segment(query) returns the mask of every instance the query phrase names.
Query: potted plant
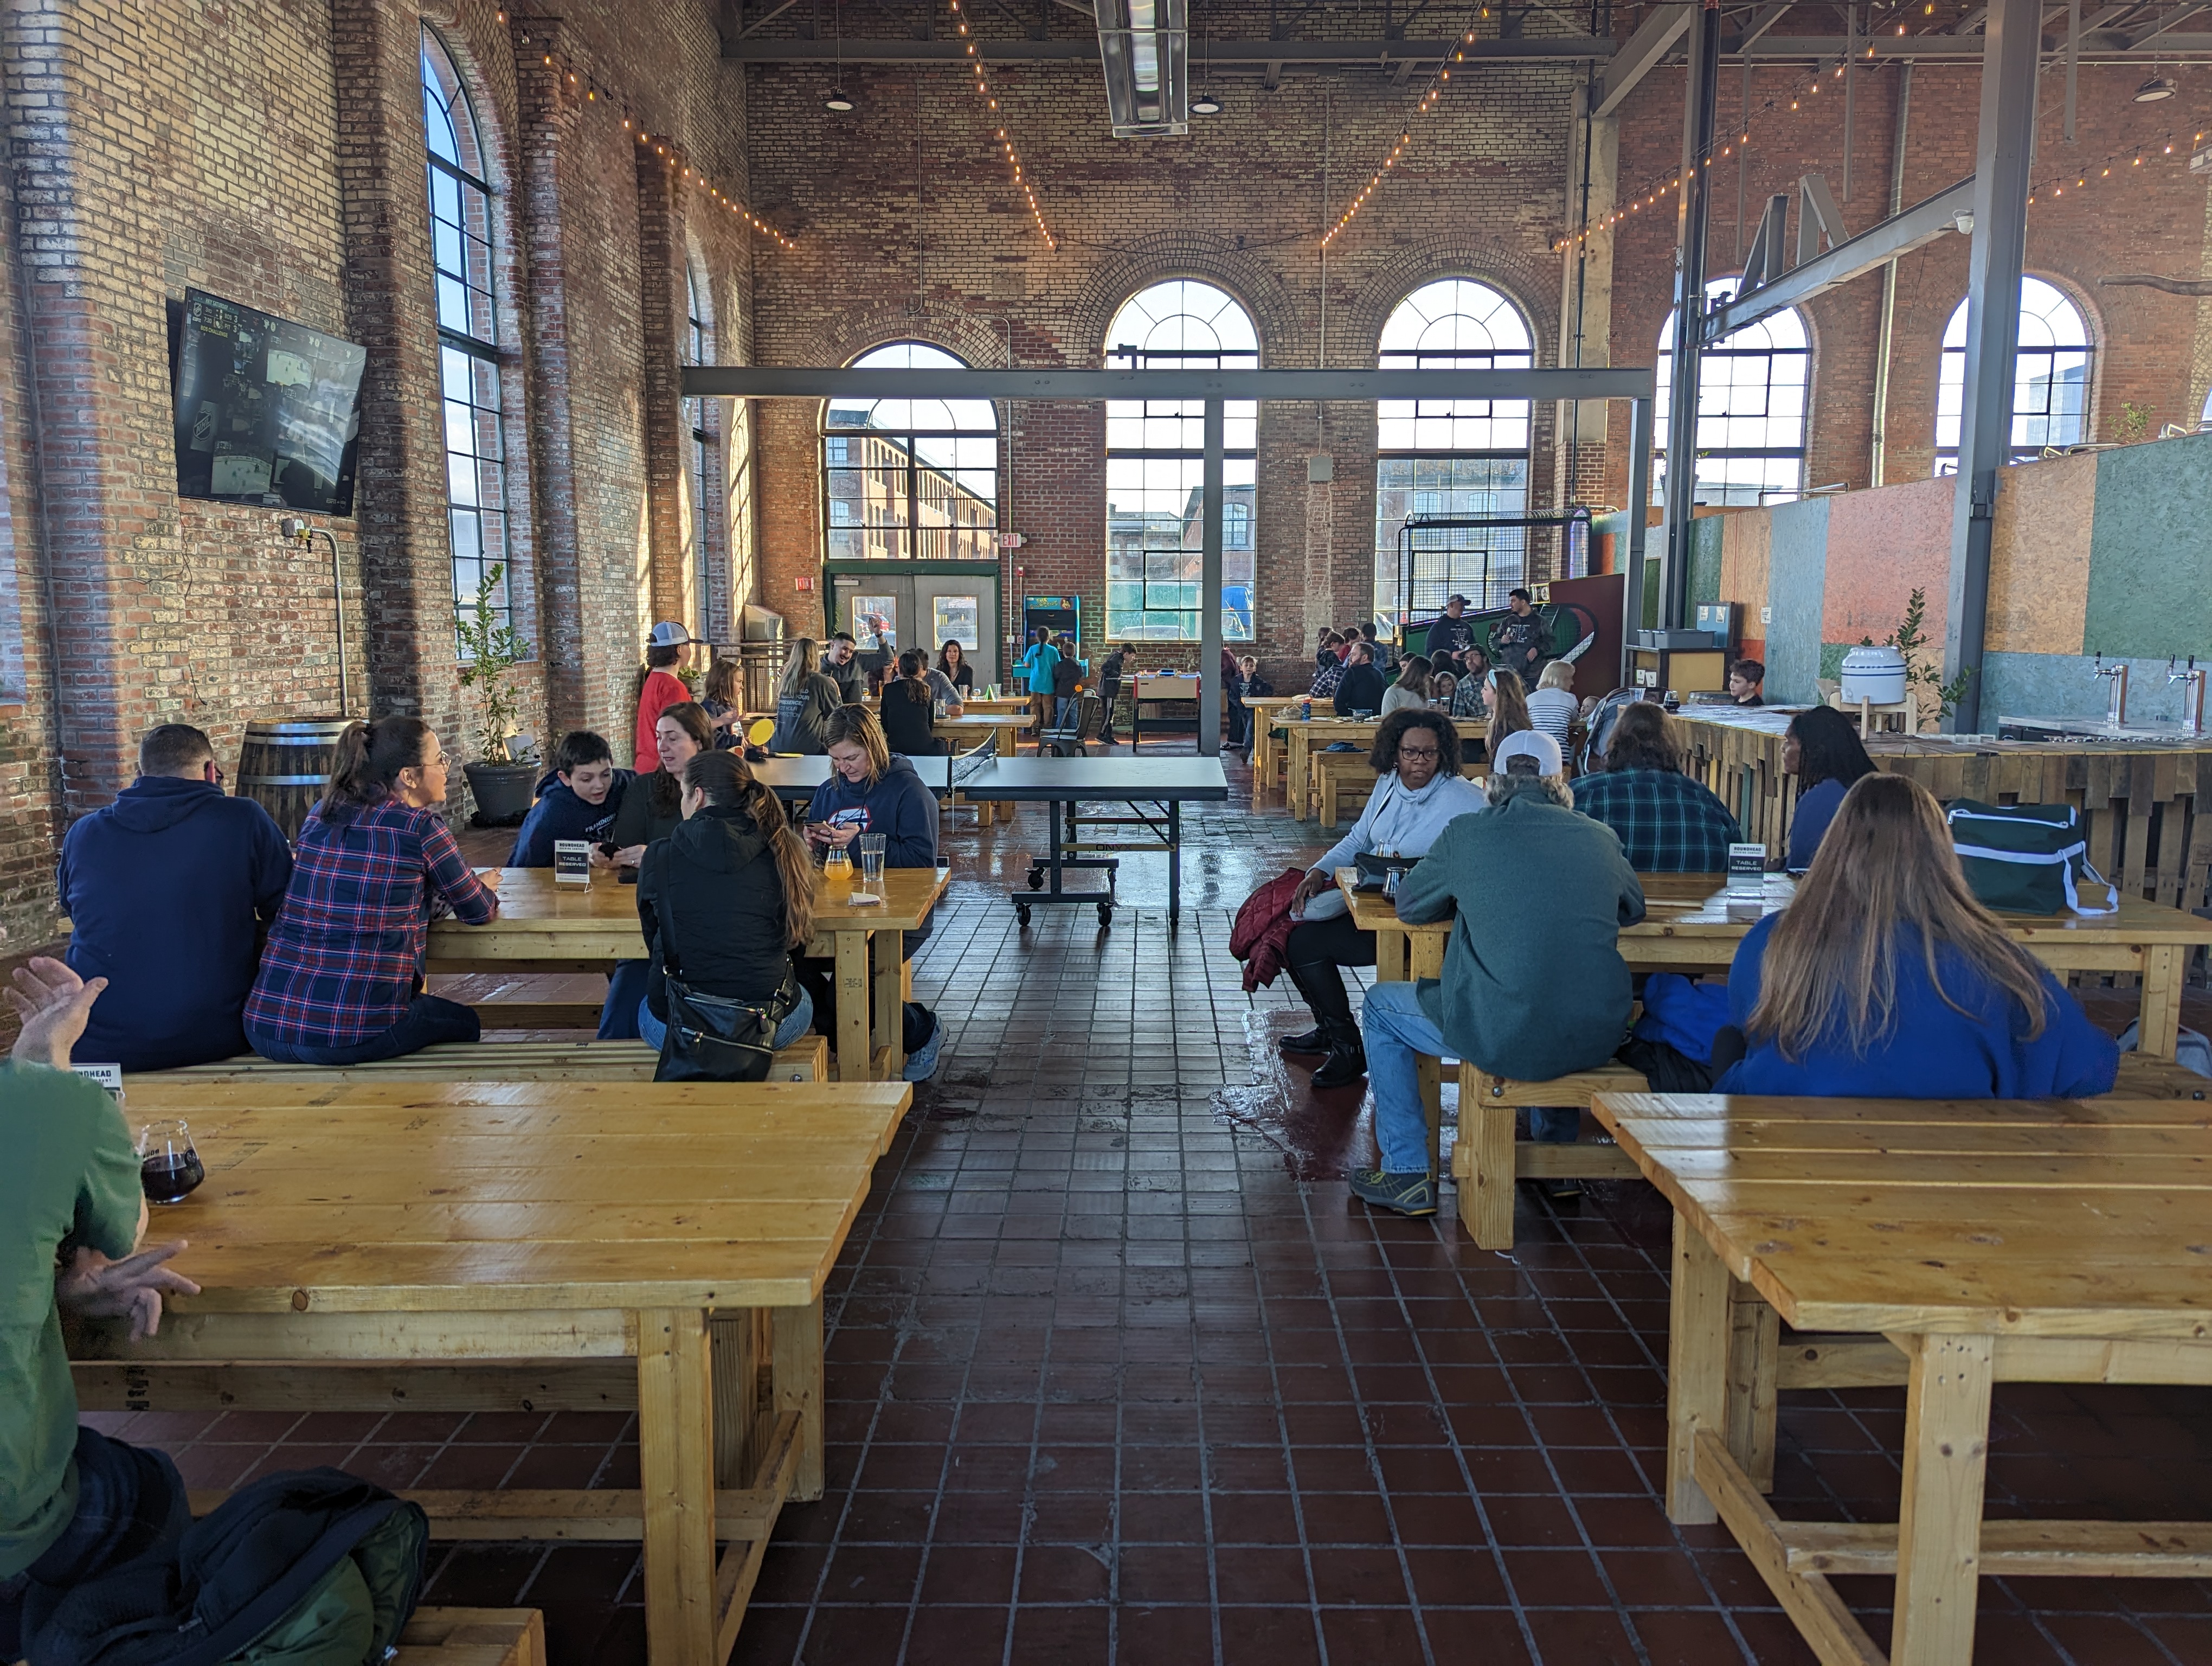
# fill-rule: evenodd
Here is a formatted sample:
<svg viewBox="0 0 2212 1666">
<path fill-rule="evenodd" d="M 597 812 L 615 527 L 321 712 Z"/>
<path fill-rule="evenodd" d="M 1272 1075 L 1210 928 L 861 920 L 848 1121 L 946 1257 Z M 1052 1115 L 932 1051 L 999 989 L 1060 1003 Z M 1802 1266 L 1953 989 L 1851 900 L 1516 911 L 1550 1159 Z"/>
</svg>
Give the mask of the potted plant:
<svg viewBox="0 0 2212 1666">
<path fill-rule="evenodd" d="M 464 688 L 477 691 L 480 702 L 477 735 L 477 761 L 465 763 L 464 770 L 477 806 L 477 824 L 495 826 L 520 824 L 532 806 L 538 767 L 534 759 L 513 760 L 508 745 L 520 699 L 507 674 L 525 658 L 525 646 L 513 627 L 495 609 L 495 598 L 505 572 L 503 564 L 493 564 L 483 573 L 472 606 L 461 611 L 457 628 L 462 660 L 459 677 Z"/>
</svg>

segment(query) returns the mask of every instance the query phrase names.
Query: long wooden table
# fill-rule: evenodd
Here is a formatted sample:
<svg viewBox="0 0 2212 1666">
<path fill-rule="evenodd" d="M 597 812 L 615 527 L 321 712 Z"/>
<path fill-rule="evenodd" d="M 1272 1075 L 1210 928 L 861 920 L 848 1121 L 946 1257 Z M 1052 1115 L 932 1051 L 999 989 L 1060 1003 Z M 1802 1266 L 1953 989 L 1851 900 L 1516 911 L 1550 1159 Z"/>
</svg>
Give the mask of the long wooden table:
<svg viewBox="0 0 2212 1666">
<path fill-rule="evenodd" d="M 1370 748 L 1382 719 L 1358 720 L 1322 714 L 1328 708 L 1326 702 L 1316 702 L 1316 714 L 1310 719 L 1285 715 L 1275 719 L 1275 724 L 1286 736 L 1285 804 L 1293 820 L 1304 820 L 1313 793 L 1311 753 L 1339 741 L 1351 741 L 1363 750 Z M 1486 739 L 1487 719 L 1462 718 L 1452 720 L 1463 741 Z"/>
<path fill-rule="evenodd" d="M 618 960 L 644 958 L 635 885 L 622 885 L 611 872 L 595 871 L 589 887 L 556 885 L 550 869 L 504 869 L 498 915 L 487 926 L 468 926 L 449 917 L 431 923 L 426 966 L 429 973 L 606 971 Z M 882 904 L 858 906 L 819 896 L 807 954 L 833 960 L 837 993 L 837 1034 L 831 1038 L 839 1080 L 896 1080 L 904 1065 L 901 1024 L 902 962 L 896 934 L 925 924 L 948 882 L 945 869 L 887 868 Z M 871 1038 L 871 939 L 889 933 L 889 951 L 876 955 L 873 1035 Z"/>
<path fill-rule="evenodd" d="M 1677 1523 L 1724 1522 L 1822 1662 L 1864 1666 L 1966 1666 L 1972 1657 L 1980 1576 L 2203 1577 L 2212 1572 L 2212 1526 L 2202 1522 L 1984 1521 L 1991 1386 L 1998 1381 L 2212 1384 L 2212 1293 L 2202 1254 L 2212 1207 L 2212 1123 L 2197 1102 L 1917 1102 L 1601 1095 L 1596 1114 L 1674 1208 L 1668 1375 L 1668 1511 Z M 1893 1525 L 1781 1521 L 1761 1494 L 1771 1489 L 1776 1394 L 1784 1385 L 1777 1316 L 1796 1329 L 1887 1339 L 1851 1345 L 1886 1355 L 1908 1386 L 1900 1507 Z M 1894 1620 L 1889 1654 L 1881 1653 L 1829 1583 L 1837 1573 L 1894 1576 Z M 1820 1351 L 1828 1340 L 1792 1335 L 1787 1354 Z"/>
<path fill-rule="evenodd" d="M 1252 715 L 1253 731 L 1250 755 L 1255 794 L 1273 788 L 1279 781 L 1273 737 L 1280 714 L 1303 704 L 1310 696 L 1300 694 L 1244 696 L 1243 702 Z"/>
<path fill-rule="evenodd" d="M 785 1499 L 819 1498 L 823 1487 L 822 1288 L 911 1096 L 905 1086 L 279 1082 L 221 1085 L 141 1077 L 132 1085 L 130 1114 L 187 1118 L 209 1177 L 184 1203 L 156 1211 L 155 1234 L 191 1240 L 179 1265 L 203 1286 L 199 1297 L 172 1299 L 158 1337 L 134 1344 L 117 1321 L 70 1327 L 82 1402 L 92 1408 L 436 1407 L 449 1409 L 634 1406 L 639 1417 L 640 1489 L 416 1493 L 433 1518 L 433 1536 L 482 1540 L 642 1540 L 649 1657 L 655 1666 L 719 1666 L 729 1655 L 773 1525 Z"/>
<path fill-rule="evenodd" d="M 2212 921 L 2157 903 L 2123 896 L 2116 915 L 2001 916 L 2009 931 L 2054 971 L 2134 972 L 2141 978 L 2140 1048 L 2147 1055 L 2171 1059 L 2176 1050 L 2186 965 L 2194 949 L 2212 943 Z M 1708 973 L 1727 968 L 1743 937 L 1763 914 L 1785 905 L 1793 889 L 1781 876 L 1769 875 L 1762 897 L 1738 899 L 1727 895 L 1724 876 L 1707 874 L 1638 875 L 1646 897 L 1647 919 L 1620 932 L 1620 951 L 1632 970 Z M 1356 871 L 1344 868 L 1337 875 L 1358 927 L 1377 933 L 1377 977 L 1387 981 L 1440 977 L 1452 920 L 1412 927 L 1397 918 L 1395 903 L 1376 892 L 1353 891 Z"/>
</svg>

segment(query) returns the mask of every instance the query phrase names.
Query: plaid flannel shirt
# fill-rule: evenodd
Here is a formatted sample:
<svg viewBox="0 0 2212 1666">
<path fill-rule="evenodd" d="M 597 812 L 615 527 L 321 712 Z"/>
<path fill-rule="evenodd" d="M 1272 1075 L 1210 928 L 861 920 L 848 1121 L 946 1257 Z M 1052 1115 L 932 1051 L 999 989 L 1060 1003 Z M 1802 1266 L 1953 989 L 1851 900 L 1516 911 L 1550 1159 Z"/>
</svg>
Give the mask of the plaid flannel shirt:
<svg viewBox="0 0 2212 1666">
<path fill-rule="evenodd" d="M 1728 864 L 1728 844 L 1743 841 L 1738 824 L 1722 801 L 1702 784 L 1676 771 L 1644 769 L 1579 776 L 1571 782 L 1577 810 L 1609 826 L 1619 836 L 1630 865 L 1638 873 L 1725 873 Z"/>
<path fill-rule="evenodd" d="M 434 893 L 467 924 L 485 924 L 495 913 L 495 896 L 477 879 L 441 817 L 390 798 L 337 823 L 311 814 L 300 834 L 290 886 L 270 932 L 244 1018 L 249 1033 L 307 1047 L 343 1046 L 381 1033 L 403 1017 L 420 981 Z"/>
</svg>

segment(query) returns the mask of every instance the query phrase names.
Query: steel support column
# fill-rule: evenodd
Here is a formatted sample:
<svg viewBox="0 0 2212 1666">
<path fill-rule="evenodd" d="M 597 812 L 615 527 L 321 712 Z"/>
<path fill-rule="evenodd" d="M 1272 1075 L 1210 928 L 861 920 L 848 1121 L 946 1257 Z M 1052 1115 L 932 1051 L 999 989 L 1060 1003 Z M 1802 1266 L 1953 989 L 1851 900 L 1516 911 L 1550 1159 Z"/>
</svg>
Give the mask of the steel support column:
<svg viewBox="0 0 2212 1666">
<path fill-rule="evenodd" d="M 1199 670 L 1200 698 L 1198 703 L 1197 752 L 1200 757 L 1216 757 L 1220 749 L 1223 696 L 1220 663 L 1223 643 L 1223 554 L 1225 401 L 1215 397 L 1204 404 L 1202 485 L 1203 506 Z"/>
<path fill-rule="evenodd" d="M 2025 210 L 2032 161 L 2042 0 L 1993 0 L 1987 20 L 1969 270 L 1964 387 L 1948 590 L 1944 666 L 1945 678 L 1972 673 L 1956 709 L 1954 728 L 1969 733 L 1979 730 L 1991 541 L 1997 474 L 2008 455 L 2025 234 Z"/>
<path fill-rule="evenodd" d="M 1623 568 L 1626 575 L 1621 661 L 1619 676 L 1623 685 L 1628 681 L 1629 650 L 1635 630 L 1642 626 L 1642 598 L 1645 586 L 1646 533 L 1655 424 L 1655 406 L 1652 398 L 1640 398 L 1632 401 L 1626 548 Z"/>
<path fill-rule="evenodd" d="M 1707 232 L 1721 27 L 1719 0 L 1703 0 L 1692 26 L 1679 192 L 1674 330 L 1665 500 L 1666 532 L 1658 625 L 1662 628 L 1680 625 L 1685 617 L 1695 496 L 1695 466 Z"/>
</svg>

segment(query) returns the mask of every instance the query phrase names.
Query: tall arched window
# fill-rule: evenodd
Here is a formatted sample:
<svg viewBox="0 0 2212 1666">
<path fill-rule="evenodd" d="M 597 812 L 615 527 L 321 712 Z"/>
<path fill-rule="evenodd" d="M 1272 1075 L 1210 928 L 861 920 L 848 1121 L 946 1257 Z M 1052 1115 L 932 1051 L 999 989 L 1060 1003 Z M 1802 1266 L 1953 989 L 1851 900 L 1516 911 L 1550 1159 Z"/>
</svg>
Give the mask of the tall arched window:
<svg viewBox="0 0 2212 1666">
<path fill-rule="evenodd" d="M 1201 633 L 1204 401 L 1113 400 L 1107 403 L 1107 634 L 1112 640 L 1197 641 Z M 1123 304 L 1108 331 L 1105 356 L 1108 368 L 1120 369 L 1256 368 L 1259 356 L 1256 331 L 1242 305 L 1223 289 L 1196 280 L 1172 280 L 1149 286 Z M 1254 634 L 1256 401 L 1228 401 L 1224 415 L 1223 634 L 1225 640 L 1249 641 Z"/>
<path fill-rule="evenodd" d="M 2045 447 L 2062 447 L 2083 443 L 2088 437 L 2087 417 L 2093 347 L 2081 310 L 2060 290 L 2045 280 L 2023 276 L 2008 461 L 2033 460 Z M 1960 301 L 1944 334 L 1939 376 L 1934 473 L 1940 476 L 1956 473 L 1964 396 L 1967 302 Z"/>
<path fill-rule="evenodd" d="M 989 399 L 874 400 L 831 400 L 823 418 L 824 548 L 830 559 L 995 560 L 998 518 L 998 441 L 995 409 Z M 938 347 L 909 342 L 881 346 L 856 358 L 852 368 L 965 368 L 963 362 Z"/>
<path fill-rule="evenodd" d="M 1694 501 L 1705 505 L 1753 505 L 1793 501 L 1803 492 L 1806 410 L 1809 382 L 1809 344 L 1802 315 L 1792 307 L 1737 331 L 1701 354 Z M 1657 344 L 1654 502 L 1663 502 L 1674 321 L 1671 309 Z M 1741 279 L 1729 276 L 1708 282 L 1707 301 L 1733 299 Z"/>
<path fill-rule="evenodd" d="M 426 27 L 422 33 L 421 67 L 435 276 L 452 563 L 456 606 L 472 606 L 482 577 L 495 564 L 507 569 L 492 602 L 503 621 L 513 622 L 514 587 L 508 527 L 497 311 L 494 289 L 494 212 L 486 146 L 454 63 L 435 35 Z"/>
<path fill-rule="evenodd" d="M 1527 529 L 1452 525 L 1456 520 L 1526 514 L 1531 407 L 1527 400 L 1378 401 L 1374 609 L 1377 623 L 1394 632 L 1407 617 L 1425 617 L 1439 612 L 1450 593 L 1464 593 L 1480 607 L 1501 606 L 1526 572 Z M 1532 362 L 1532 338 L 1525 319 L 1506 295 L 1476 280 L 1450 277 L 1425 284 L 1399 302 L 1381 331 L 1378 356 L 1380 368 L 1527 368 Z"/>
<path fill-rule="evenodd" d="M 714 401 L 696 397 L 684 401 L 691 506 L 688 532 L 690 547 L 689 565 L 694 592 L 694 630 L 708 640 L 716 640 L 719 613 L 715 578 L 715 553 L 720 520 L 717 488 L 720 477 Z M 684 363 L 702 367 L 714 362 L 714 342 L 707 286 L 697 267 L 687 265 L 687 312 Z"/>
</svg>

